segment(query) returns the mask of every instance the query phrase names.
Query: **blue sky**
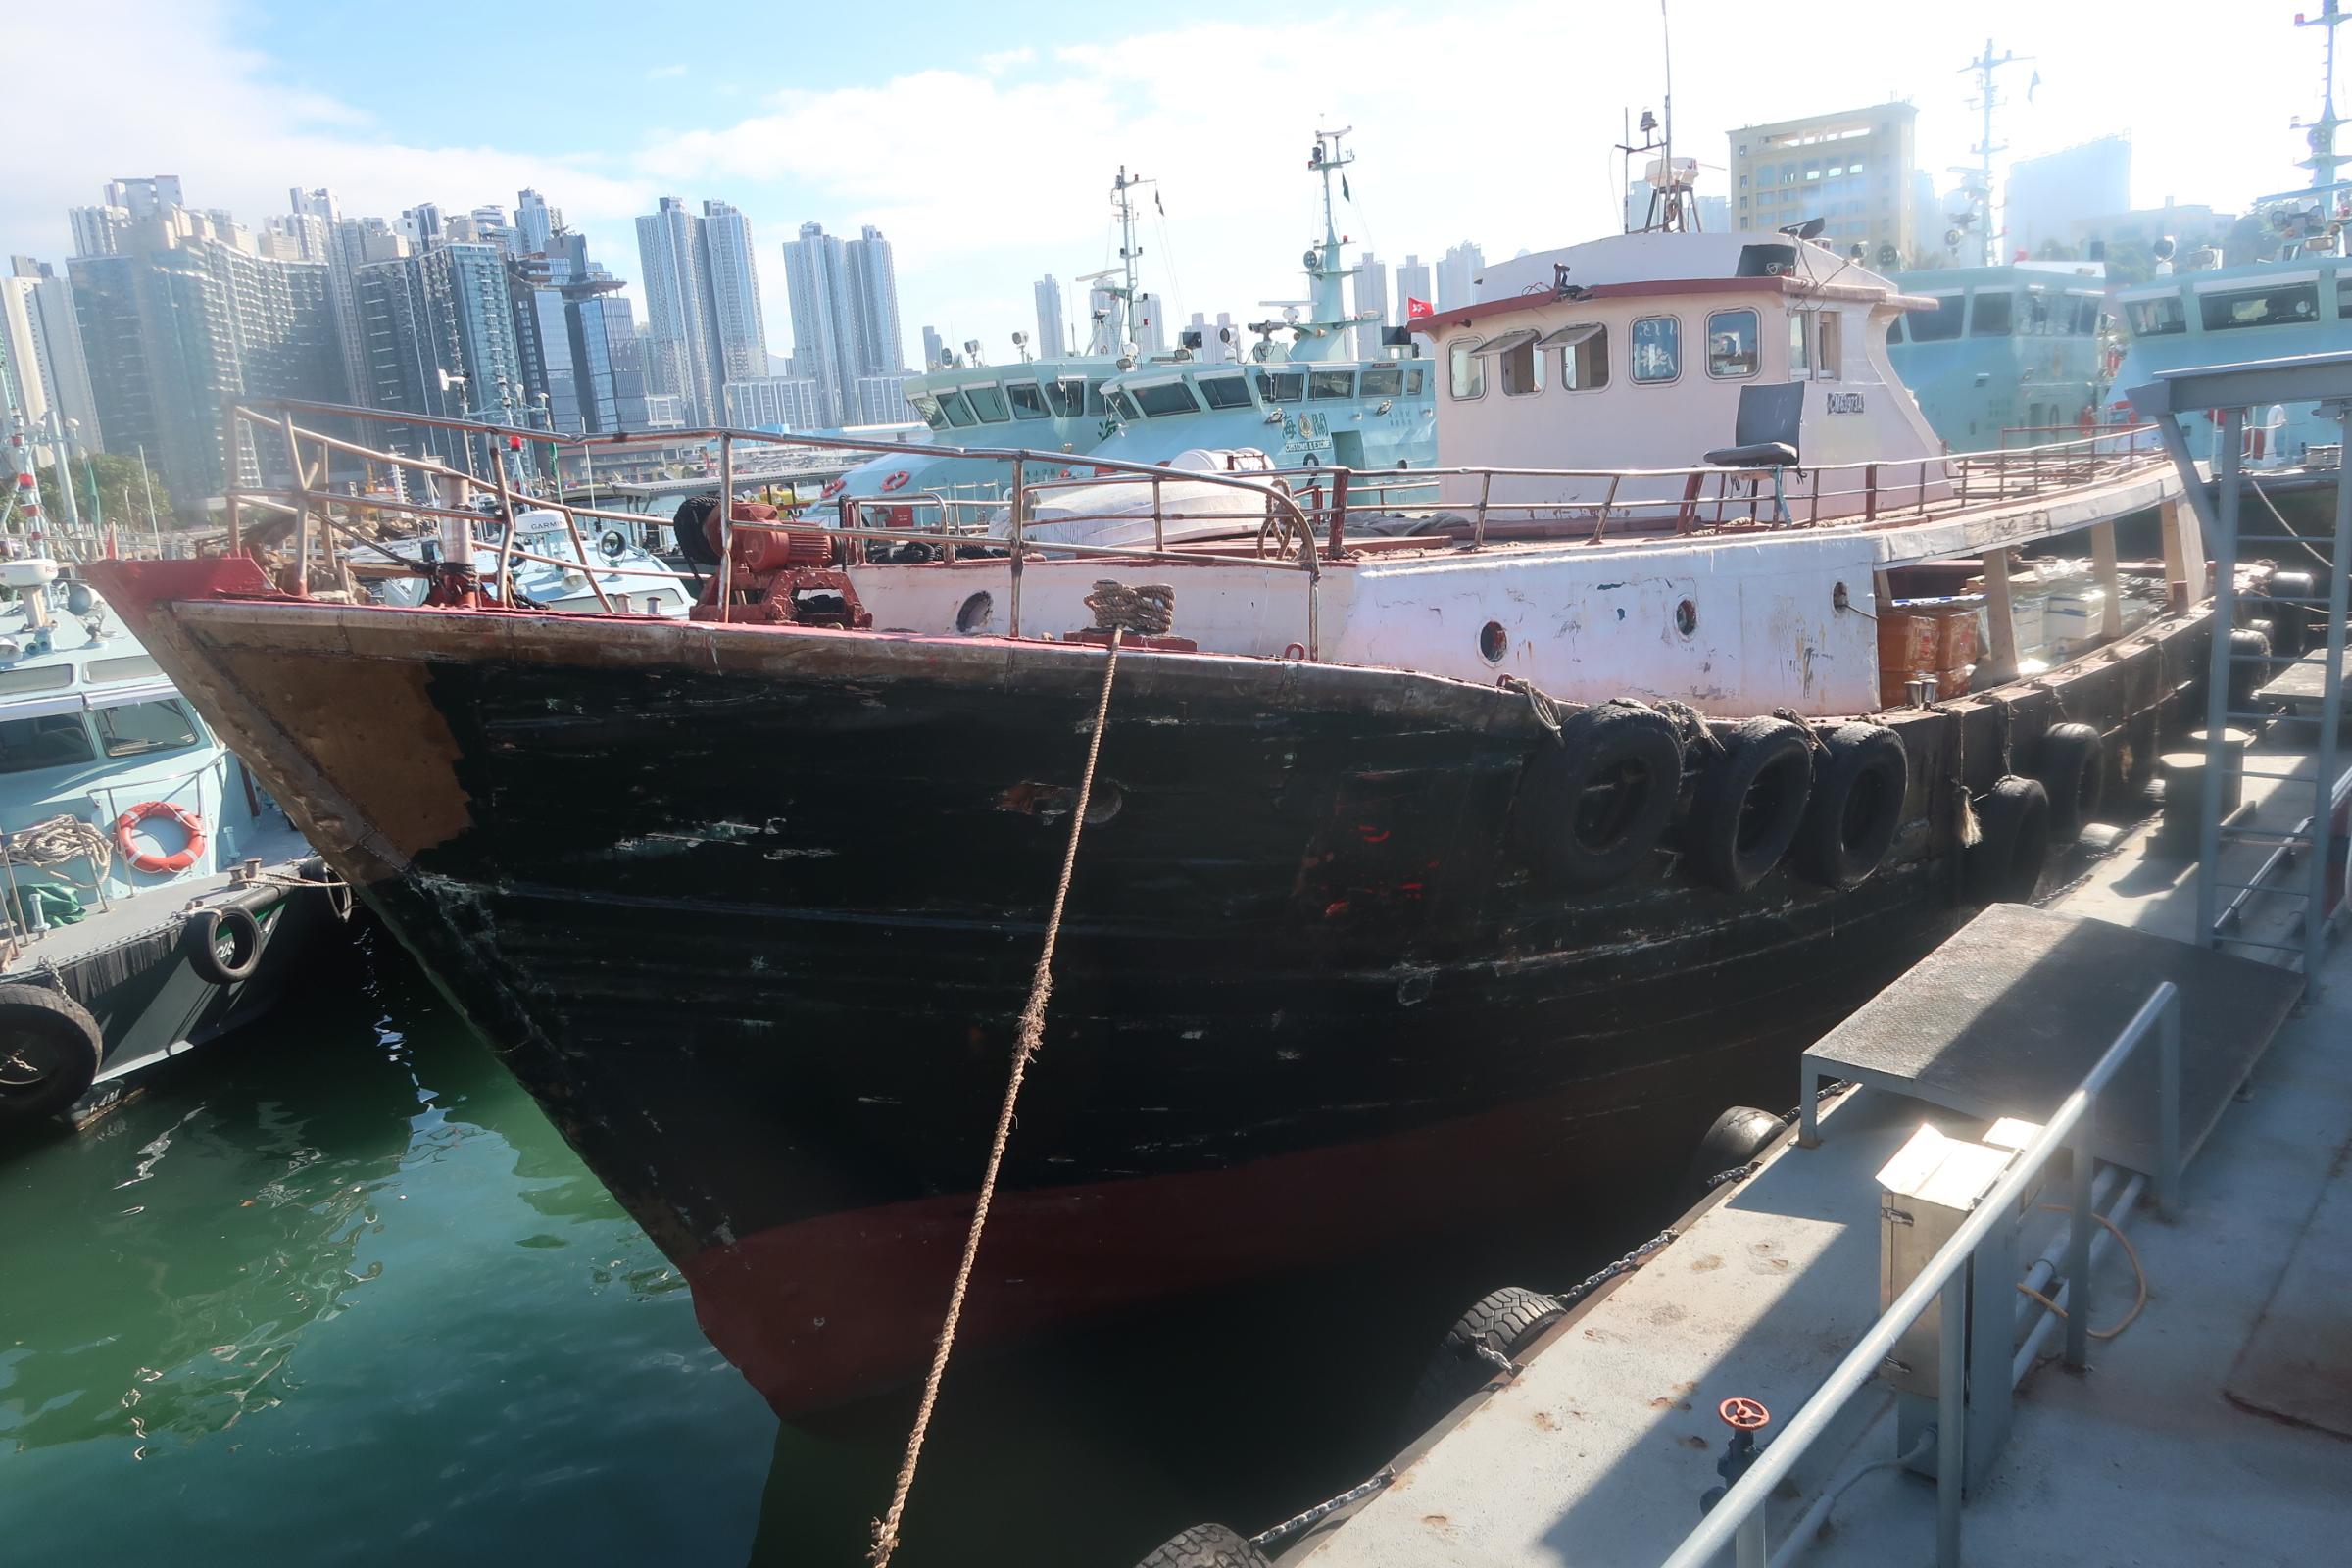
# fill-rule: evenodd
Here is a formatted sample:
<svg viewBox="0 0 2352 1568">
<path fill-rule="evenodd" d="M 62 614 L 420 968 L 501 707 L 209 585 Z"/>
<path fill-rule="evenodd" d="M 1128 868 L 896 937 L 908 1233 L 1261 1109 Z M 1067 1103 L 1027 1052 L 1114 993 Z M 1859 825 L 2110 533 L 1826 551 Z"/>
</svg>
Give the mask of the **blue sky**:
<svg viewBox="0 0 2352 1568">
<path fill-rule="evenodd" d="M 754 219 L 771 349 L 790 348 L 779 243 L 810 218 L 843 234 L 873 221 L 895 241 L 910 358 L 923 323 L 1007 355 L 1009 331 L 1030 326 L 1030 280 L 1048 270 L 1064 279 L 1105 265 L 1110 173 L 1122 162 L 1159 178 L 1168 216 L 1146 233 L 1145 274 L 1179 318 L 1294 295 L 1315 201 L 1302 157 L 1318 124 L 1352 124 L 1361 161 L 1342 228 L 1391 262 L 1472 238 L 1494 259 L 1613 230 L 1620 117 L 1661 101 L 1657 11 L 1633 0 L 1462 0 L 1452 5 L 1201 3 L 1133 10 L 1043 0 L 830 4 L 412 3 L 87 0 L 26 9 L 10 23 L 12 127 L 57 126 L 0 186 L 0 247 L 55 260 L 68 249 L 64 213 L 116 175 L 179 172 L 193 201 L 259 222 L 295 184 L 335 188 L 348 212 L 387 215 L 426 199 L 460 211 L 535 185 L 589 236 L 593 255 L 625 277 L 638 271 L 631 217 L 662 194 L 729 199 Z M 1938 172 L 1969 158 L 1976 126 L 1961 67 L 1989 33 L 2034 63 L 2013 72 L 1999 135 L 2021 157 L 2120 130 L 2135 137 L 2134 198 L 2223 205 L 2301 182 L 2288 117 L 2317 105 L 2319 40 L 2288 25 L 2293 0 L 2145 0 L 2132 9 L 2015 0 L 1771 8 L 1740 0 L 1675 0 L 1678 149 L 1719 166 L 1730 126 L 1908 96 L 1920 109 L 1921 165 Z M 94 74 L 62 69 L 98 55 Z"/>
</svg>

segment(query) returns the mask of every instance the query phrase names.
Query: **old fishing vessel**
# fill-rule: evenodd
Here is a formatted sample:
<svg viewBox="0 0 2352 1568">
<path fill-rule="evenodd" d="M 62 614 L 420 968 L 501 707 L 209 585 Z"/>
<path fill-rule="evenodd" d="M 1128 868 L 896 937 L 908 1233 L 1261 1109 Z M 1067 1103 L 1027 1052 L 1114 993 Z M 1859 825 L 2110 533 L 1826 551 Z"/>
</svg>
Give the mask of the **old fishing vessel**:
<svg viewBox="0 0 2352 1568">
<path fill-rule="evenodd" d="M 1030 538 L 1031 487 L 1062 455 L 999 449 L 1007 521 L 997 537 L 713 518 L 719 564 L 690 621 L 508 608 L 473 585 L 416 610 L 318 604 L 271 587 L 252 561 L 109 564 L 105 582 L 175 676 L 449 991 L 691 1282 L 707 1332 L 782 1411 L 843 1399 L 918 1373 L 956 1265 L 1090 754 L 1100 742 L 1044 1031 L 962 1323 L 966 1341 L 1446 1230 L 1508 1192 L 1553 1214 L 1684 1152 L 1727 1101 L 1784 1094 L 1791 1053 L 1989 899 L 2026 899 L 2091 811 L 2126 804 L 2187 708 L 2209 631 L 2204 554 L 2168 464 L 2117 442 L 1947 455 L 1886 362 L 1889 325 L 1928 303 L 1794 235 L 1622 235 L 1492 268 L 1492 300 L 1418 323 L 1439 387 L 1437 496 L 1359 495 L 1346 466 L 1195 475 L 1250 502 L 1206 530 L 1169 504 L 1126 546 Z M 2163 508 L 2166 560 L 2118 562 L 2112 522 Z M 2024 612 L 2060 557 L 2082 592 L 2067 618 Z M 1099 459 L 1099 480 L 1152 492 L 1167 470 Z M 304 495 L 311 528 L 340 526 L 332 497 Z M 754 435 L 716 431 L 723 469 Z"/>
<path fill-rule="evenodd" d="M 211 1042 L 270 1007 L 296 967 L 305 942 L 350 901 L 279 810 L 169 684 L 152 656 L 60 562 L 36 558 L 0 563 L 7 603 L 0 611 L 0 1139 L 20 1139 L 63 1122 L 85 1123 L 116 1102 L 143 1072 Z"/>
</svg>

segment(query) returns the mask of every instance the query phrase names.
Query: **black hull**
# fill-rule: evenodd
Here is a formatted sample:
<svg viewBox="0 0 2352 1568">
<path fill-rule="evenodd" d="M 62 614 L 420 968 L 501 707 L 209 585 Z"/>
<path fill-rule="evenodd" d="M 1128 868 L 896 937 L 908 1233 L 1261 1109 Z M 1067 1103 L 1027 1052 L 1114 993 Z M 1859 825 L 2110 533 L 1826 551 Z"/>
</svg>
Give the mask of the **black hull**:
<svg viewBox="0 0 2352 1568">
<path fill-rule="evenodd" d="M 208 604 L 158 615 L 149 635 L 173 675 L 310 817 L 318 841 L 491 1040 L 591 1165 L 689 1275 L 711 1338 L 786 1411 L 845 1397 L 919 1371 L 956 1258 L 1058 863 L 1102 659 L 1098 652 L 778 630 L 613 627 L 540 617 Z M 2064 717 L 2108 729 L 2115 771 L 2144 773 L 2201 658 L 2202 624 L 2172 621 L 2042 687 L 1895 719 L 1913 777 L 1902 833 L 1876 876 L 1838 894 L 1777 870 L 1744 896 L 1702 886 L 1668 849 L 1601 893 L 1566 895 L 1533 868 L 1522 774 L 1548 740 L 1518 697 L 1396 673 L 1137 653 L 1122 658 L 1042 1054 L 1025 1093 L 966 1332 L 984 1336 L 1444 1228 L 1506 1190 L 1569 1211 L 1678 1168 L 1698 1129 L 1727 1102 L 1787 1102 L 1794 1053 L 1969 915 L 1955 788 L 2034 769 L 2041 730 Z"/>
</svg>

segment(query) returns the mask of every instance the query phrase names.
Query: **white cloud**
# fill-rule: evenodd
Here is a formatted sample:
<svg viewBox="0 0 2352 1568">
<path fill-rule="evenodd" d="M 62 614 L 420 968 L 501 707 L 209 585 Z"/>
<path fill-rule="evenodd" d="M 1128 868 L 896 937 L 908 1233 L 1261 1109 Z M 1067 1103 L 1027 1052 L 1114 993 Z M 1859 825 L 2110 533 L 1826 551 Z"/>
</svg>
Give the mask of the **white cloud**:
<svg viewBox="0 0 2352 1568">
<path fill-rule="evenodd" d="M 650 68 L 645 74 L 648 79 L 664 79 L 683 78 L 688 73 L 688 67 L 683 64 L 670 64 Z"/>
<path fill-rule="evenodd" d="M 980 56 L 980 66 L 988 74 L 996 75 L 1012 67 L 1030 64 L 1036 60 L 1036 50 L 1028 45 L 988 53 Z"/>
</svg>

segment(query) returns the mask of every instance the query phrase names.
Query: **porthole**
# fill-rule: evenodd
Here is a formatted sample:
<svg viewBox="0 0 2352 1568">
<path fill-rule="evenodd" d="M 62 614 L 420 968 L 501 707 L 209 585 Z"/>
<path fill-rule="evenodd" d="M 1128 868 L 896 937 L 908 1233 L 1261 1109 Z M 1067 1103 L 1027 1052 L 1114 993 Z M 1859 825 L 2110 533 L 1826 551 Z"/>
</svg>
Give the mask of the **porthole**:
<svg viewBox="0 0 2352 1568">
<path fill-rule="evenodd" d="M 973 593 L 963 603 L 956 613 L 956 625 L 958 632 L 969 635 L 979 633 L 987 628 L 993 612 L 993 599 L 990 593 L 982 591 Z"/>
<path fill-rule="evenodd" d="M 1478 648 L 1483 659 L 1490 663 L 1499 664 L 1507 655 L 1509 644 L 1508 635 L 1498 621 L 1488 621 L 1478 635 Z"/>
<path fill-rule="evenodd" d="M 1697 609 L 1693 601 L 1685 599 L 1678 603 L 1675 612 L 1675 624 L 1678 631 L 1686 637 L 1693 635 L 1697 625 Z"/>
</svg>

